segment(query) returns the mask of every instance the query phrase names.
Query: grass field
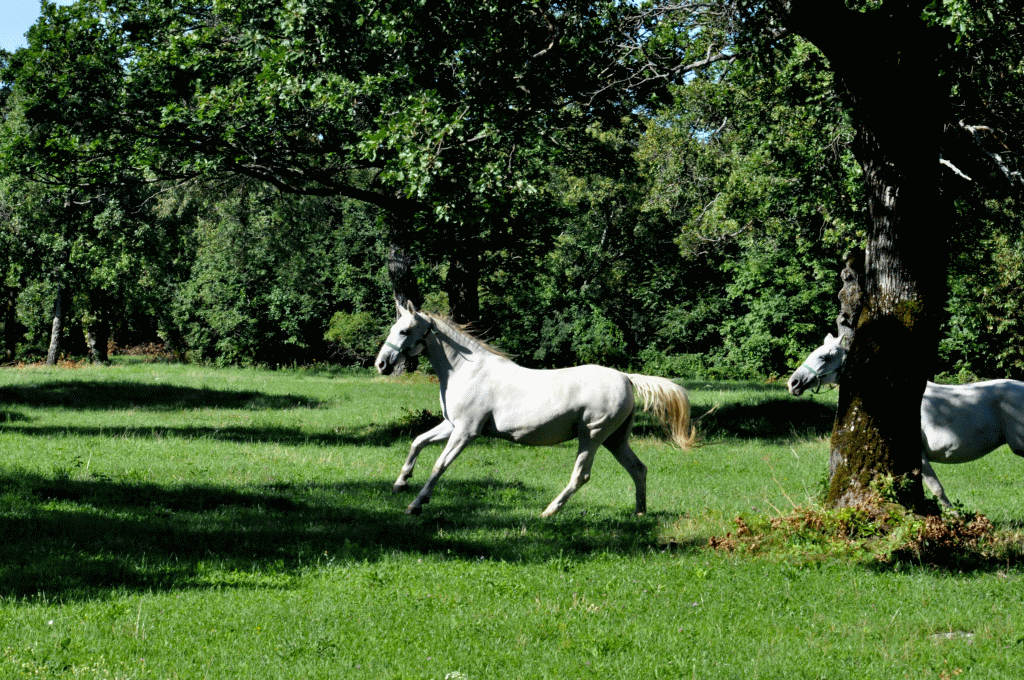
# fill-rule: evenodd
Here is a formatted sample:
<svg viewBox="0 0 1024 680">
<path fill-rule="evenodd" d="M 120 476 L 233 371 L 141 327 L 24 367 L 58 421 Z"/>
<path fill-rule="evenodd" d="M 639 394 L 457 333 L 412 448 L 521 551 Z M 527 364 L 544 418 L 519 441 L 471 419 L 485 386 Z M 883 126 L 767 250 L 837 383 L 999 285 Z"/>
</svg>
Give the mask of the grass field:
<svg viewBox="0 0 1024 680">
<path fill-rule="evenodd" d="M 389 493 L 412 436 L 436 422 L 438 387 L 423 376 L 389 381 L 362 372 L 219 369 L 122 361 L 110 367 L 0 370 L 0 678 L 418 678 L 444 680 L 499 678 L 1018 678 L 1024 663 L 1024 583 L 1019 563 L 966 572 L 911 562 L 885 565 L 864 556 L 841 558 L 806 549 L 755 555 L 710 550 L 708 539 L 735 530 L 733 517 L 776 517 L 813 503 L 823 481 L 835 392 L 793 400 L 781 385 L 687 383 L 696 414 L 701 415 L 706 445 L 685 453 L 662 444 L 653 423 L 640 419 L 633 447 L 649 469 L 649 516 L 634 518 L 631 480 L 606 452 L 598 458 L 592 479 L 554 519 L 538 515 L 569 479 L 575 447 L 527 448 L 485 439 L 472 444 L 446 474 L 421 517 L 402 514 L 411 497 Z M 1024 521 L 1023 464 L 1004 448 L 973 464 L 936 467 L 951 498 L 987 515 L 1000 531 L 1018 531 Z M 426 450 L 413 481 L 422 483 L 440 448 Z"/>
</svg>

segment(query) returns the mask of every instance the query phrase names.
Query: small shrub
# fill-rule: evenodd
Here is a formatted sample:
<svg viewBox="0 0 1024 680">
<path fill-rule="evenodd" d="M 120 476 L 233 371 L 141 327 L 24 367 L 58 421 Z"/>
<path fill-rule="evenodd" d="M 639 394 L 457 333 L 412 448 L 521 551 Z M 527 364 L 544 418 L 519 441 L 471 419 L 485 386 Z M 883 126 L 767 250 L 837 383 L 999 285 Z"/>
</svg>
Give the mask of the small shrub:
<svg viewBox="0 0 1024 680">
<path fill-rule="evenodd" d="M 639 353 L 640 365 L 640 372 L 650 375 L 658 375 L 672 378 L 699 379 L 705 375 L 706 371 L 702 354 L 676 354 L 670 355 L 653 347 L 649 347 Z"/>
<path fill-rule="evenodd" d="M 807 559 L 823 555 L 847 555 L 888 566 L 911 563 L 958 569 L 982 568 L 1020 561 L 1024 556 L 1016 537 L 998 532 L 984 515 L 970 513 L 921 516 L 911 513 L 901 506 L 877 498 L 875 502 L 840 509 L 796 508 L 787 515 L 771 518 L 734 518 L 736 530 L 723 536 L 712 536 L 708 544 L 709 548 L 722 551 L 769 554 Z"/>
<path fill-rule="evenodd" d="M 346 363 L 357 363 L 363 367 L 371 365 L 380 346 L 382 331 L 373 315 L 367 312 L 346 313 L 337 311 L 332 318 L 323 338 L 334 346 L 334 355 Z"/>
<path fill-rule="evenodd" d="M 129 347 L 122 347 L 117 345 L 115 341 L 110 339 L 107 346 L 109 356 L 124 356 L 141 357 L 145 363 L 166 362 L 174 362 L 179 360 L 179 356 L 173 351 L 167 348 L 165 344 L 153 342 L 143 343 Z"/>
</svg>

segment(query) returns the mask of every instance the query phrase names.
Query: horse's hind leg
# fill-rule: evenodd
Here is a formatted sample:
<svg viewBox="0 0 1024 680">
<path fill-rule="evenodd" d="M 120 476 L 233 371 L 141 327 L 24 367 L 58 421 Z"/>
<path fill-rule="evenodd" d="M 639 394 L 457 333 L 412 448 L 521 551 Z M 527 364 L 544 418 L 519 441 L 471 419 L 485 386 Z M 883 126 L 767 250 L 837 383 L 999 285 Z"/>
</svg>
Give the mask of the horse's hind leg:
<svg viewBox="0 0 1024 680">
<path fill-rule="evenodd" d="M 639 459 L 628 443 L 631 431 L 632 417 L 625 423 L 605 442 L 605 446 L 610 450 L 615 458 L 625 469 L 631 477 L 634 483 L 636 496 L 636 515 L 642 515 L 646 513 L 646 478 L 647 468 Z"/>
<path fill-rule="evenodd" d="M 398 493 L 409 489 L 408 481 L 413 473 L 419 453 L 429 444 L 439 442 L 449 438 L 454 428 L 453 424 L 447 420 L 443 420 L 440 424 L 415 438 L 411 445 L 409 454 L 393 487 L 393 493 Z"/>
</svg>

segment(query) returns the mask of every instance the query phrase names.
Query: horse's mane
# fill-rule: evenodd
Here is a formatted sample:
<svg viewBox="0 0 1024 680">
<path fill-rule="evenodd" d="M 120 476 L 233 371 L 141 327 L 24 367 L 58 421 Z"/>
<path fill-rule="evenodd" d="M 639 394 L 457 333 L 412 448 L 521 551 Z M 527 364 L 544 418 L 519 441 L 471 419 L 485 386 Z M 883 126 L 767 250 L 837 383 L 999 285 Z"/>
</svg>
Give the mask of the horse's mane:
<svg viewBox="0 0 1024 680">
<path fill-rule="evenodd" d="M 511 356 L 476 336 L 472 329 L 470 324 L 461 324 L 455 321 L 447 315 L 441 315 L 421 310 L 421 313 L 435 323 L 439 323 L 445 326 L 453 332 L 463 337 L 472 344 L 488 352 L 508 360 L 512 360 Z"/>
</svg>

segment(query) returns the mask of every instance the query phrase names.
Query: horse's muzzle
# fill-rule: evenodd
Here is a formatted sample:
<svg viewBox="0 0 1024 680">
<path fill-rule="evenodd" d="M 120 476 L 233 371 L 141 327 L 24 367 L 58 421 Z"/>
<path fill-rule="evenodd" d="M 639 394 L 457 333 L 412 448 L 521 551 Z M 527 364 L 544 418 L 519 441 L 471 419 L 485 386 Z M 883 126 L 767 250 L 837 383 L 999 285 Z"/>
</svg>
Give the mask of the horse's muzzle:
<svg viewBox="0 0 1024 680">
<path fill-rule="evenodd" d="M 381 375 L 387 376 L 392 374 L 398 361 L 402 360 L 402 355 L 385 347 L 379 353 L 375 361 L 375 367 Z"/>
<path fill-rule="evenodd" d="M 792 396 L 799 396 L 803 393 L 804 389 L 799 383 L 796 379 L 791 378 L 787 384 L 787 388 L 789 392 Z"/>
</svg>

